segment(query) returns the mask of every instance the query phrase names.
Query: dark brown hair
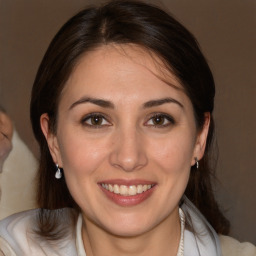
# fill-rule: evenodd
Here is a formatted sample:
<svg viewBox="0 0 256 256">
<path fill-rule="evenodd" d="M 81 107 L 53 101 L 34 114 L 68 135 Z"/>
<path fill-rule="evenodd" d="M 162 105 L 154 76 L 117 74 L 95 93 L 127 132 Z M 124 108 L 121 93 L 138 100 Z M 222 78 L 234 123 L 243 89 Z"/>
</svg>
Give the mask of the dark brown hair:
<svg viewBox="0 0 256 256">
<path fill-rule="evenodd" d="M 167 68 L 179 79 L 192 103 L 197 127 L 201 129 L 204 123 L 204 114 L 208 112 L 212 113 L 214 106 L 215 85 L 213 77 L 208 65 L 193 35 L 170 15 L 157 7 L 138 1 L 112 1 L 104 5 L 85 9 L 70 19 L 60 30 L 54 38 L 47 51 L 39 68 L 33 87 L 31 99 L 31 118 L 34 134 L 39 143 L 41 152 L 37 198 L 39 206 L 46 209 L 57 209 L 65 207 L 78 208 L 66 186 L 65 177 L 58 181 L 54 177 L 56 168 L 49 151 L 47 144 L 40 127 L 40 115 L 48 112 L 51 132 L 56 133 L 58 106 L 61 93 L 65 84 L 78 60 L 87 52 L 100 46 L 112 43 L 117 44 L 134 44 L 140 46 L 159 57 Z M 200 167 L 197 171 L 192 167 L 189 181 L 185 194 L 196 206 L 207 219 L 218 233 L 227 234 L 229 230 L 229 223 L 222 214 L 214 197 L 212 186 L 212 179 L 214 174 L 209 165 L 211 148 L 214 131 L 214 122 L 211 114 L 210 126 L 205 155 L 200 162 Z"/>
</svg>

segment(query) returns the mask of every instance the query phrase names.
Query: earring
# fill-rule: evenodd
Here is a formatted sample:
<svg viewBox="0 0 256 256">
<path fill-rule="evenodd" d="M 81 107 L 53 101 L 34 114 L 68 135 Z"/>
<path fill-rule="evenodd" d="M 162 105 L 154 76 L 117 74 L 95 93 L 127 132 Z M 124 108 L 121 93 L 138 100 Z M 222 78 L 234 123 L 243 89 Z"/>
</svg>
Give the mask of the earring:
<svg viewBox="0 0 256 256">
<path fill-rule="evenodd" d="M 197 157 L 195 157 L 195 161 L 196 169 L 199 169 L 199 162 Z"/>
<path fill-rule="evenodd" d="M 57 163 L 56 166 L 56 170 L 57 168 L 55 175 L 56 180 L 57 179 L 61 179 L 62 175 L 61 171 Z"/>
</svg>

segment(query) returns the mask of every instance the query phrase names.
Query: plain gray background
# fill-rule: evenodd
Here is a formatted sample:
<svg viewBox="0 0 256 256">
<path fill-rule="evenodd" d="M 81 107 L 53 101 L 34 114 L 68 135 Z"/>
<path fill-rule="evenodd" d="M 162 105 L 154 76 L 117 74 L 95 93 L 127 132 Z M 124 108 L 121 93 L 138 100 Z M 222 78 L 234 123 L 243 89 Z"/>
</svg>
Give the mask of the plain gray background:
<svg viewBox="0 0 256 256">
<path fill-rule="evenodd" d="M 256 0 L 176 0 L 154 1 L 147 1 L 156 3 L 168 10 L 196 36 L 208 60 L 214 74 L 217 88 L 215 116 L 219 149 L 219 160 L 217 168 L 218 177 L 220 182 L 216 194 L 232 225 L 232 235 L 242 241 L 246 240 L 256 244 L 256 118 L 255 110 L 256 106 L 256 49 Z M 37 155 L 37 145 L 33 138 L 29 118 L 29 108 L 30 92 L 37 69 L 45 51 L 51 39 L 63 23 L 70 17 L 88 4 L 96 3 L 103 1 L 61 0 L 0 0 L 0 104 L 4 106 L 14 121 L 17 129 L 22 138 Z"/>
</svg>

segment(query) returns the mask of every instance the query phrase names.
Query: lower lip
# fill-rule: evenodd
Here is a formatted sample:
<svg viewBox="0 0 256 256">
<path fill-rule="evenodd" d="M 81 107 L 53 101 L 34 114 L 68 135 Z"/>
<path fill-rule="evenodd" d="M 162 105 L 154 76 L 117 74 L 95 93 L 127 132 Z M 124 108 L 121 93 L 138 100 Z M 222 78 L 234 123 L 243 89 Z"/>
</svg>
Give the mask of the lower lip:
<svg viewBox="0 0 256 256">
<path fill-rule="evenodd" d="M 156 187 L 157 186 L 154 186 L 150 189 L 140 194 L 135 195 L 131 196 L 125 196 L 118 194 L 116 194 L 105 189 L 100 185 L 99 185 L 101 189 L 107 197 L 109 199 L 119 206 L 134 206 L 139 204 L 143 202 L 151 196 L 154 191 Z"/>
</svg>

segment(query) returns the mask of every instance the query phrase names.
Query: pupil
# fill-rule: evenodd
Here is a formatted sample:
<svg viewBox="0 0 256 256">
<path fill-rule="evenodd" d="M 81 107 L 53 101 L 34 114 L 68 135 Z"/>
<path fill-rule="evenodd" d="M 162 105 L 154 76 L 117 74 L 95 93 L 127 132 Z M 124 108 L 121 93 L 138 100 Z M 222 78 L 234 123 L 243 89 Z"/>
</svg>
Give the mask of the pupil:
<svg viewBox="0 0 256 256">
<path fill-rule="evenodd" d="M 96 116 L 92 118 L 92 124 L 95 125 L 100 125 L 102 122 L 102 117 Z"/>
<path fill-rule="evenodd" d="M 163 123 L 163 118 L 161 117 L 155 117 L 154 119 L 154 123 L 158 125 Z"/>
</svg>

